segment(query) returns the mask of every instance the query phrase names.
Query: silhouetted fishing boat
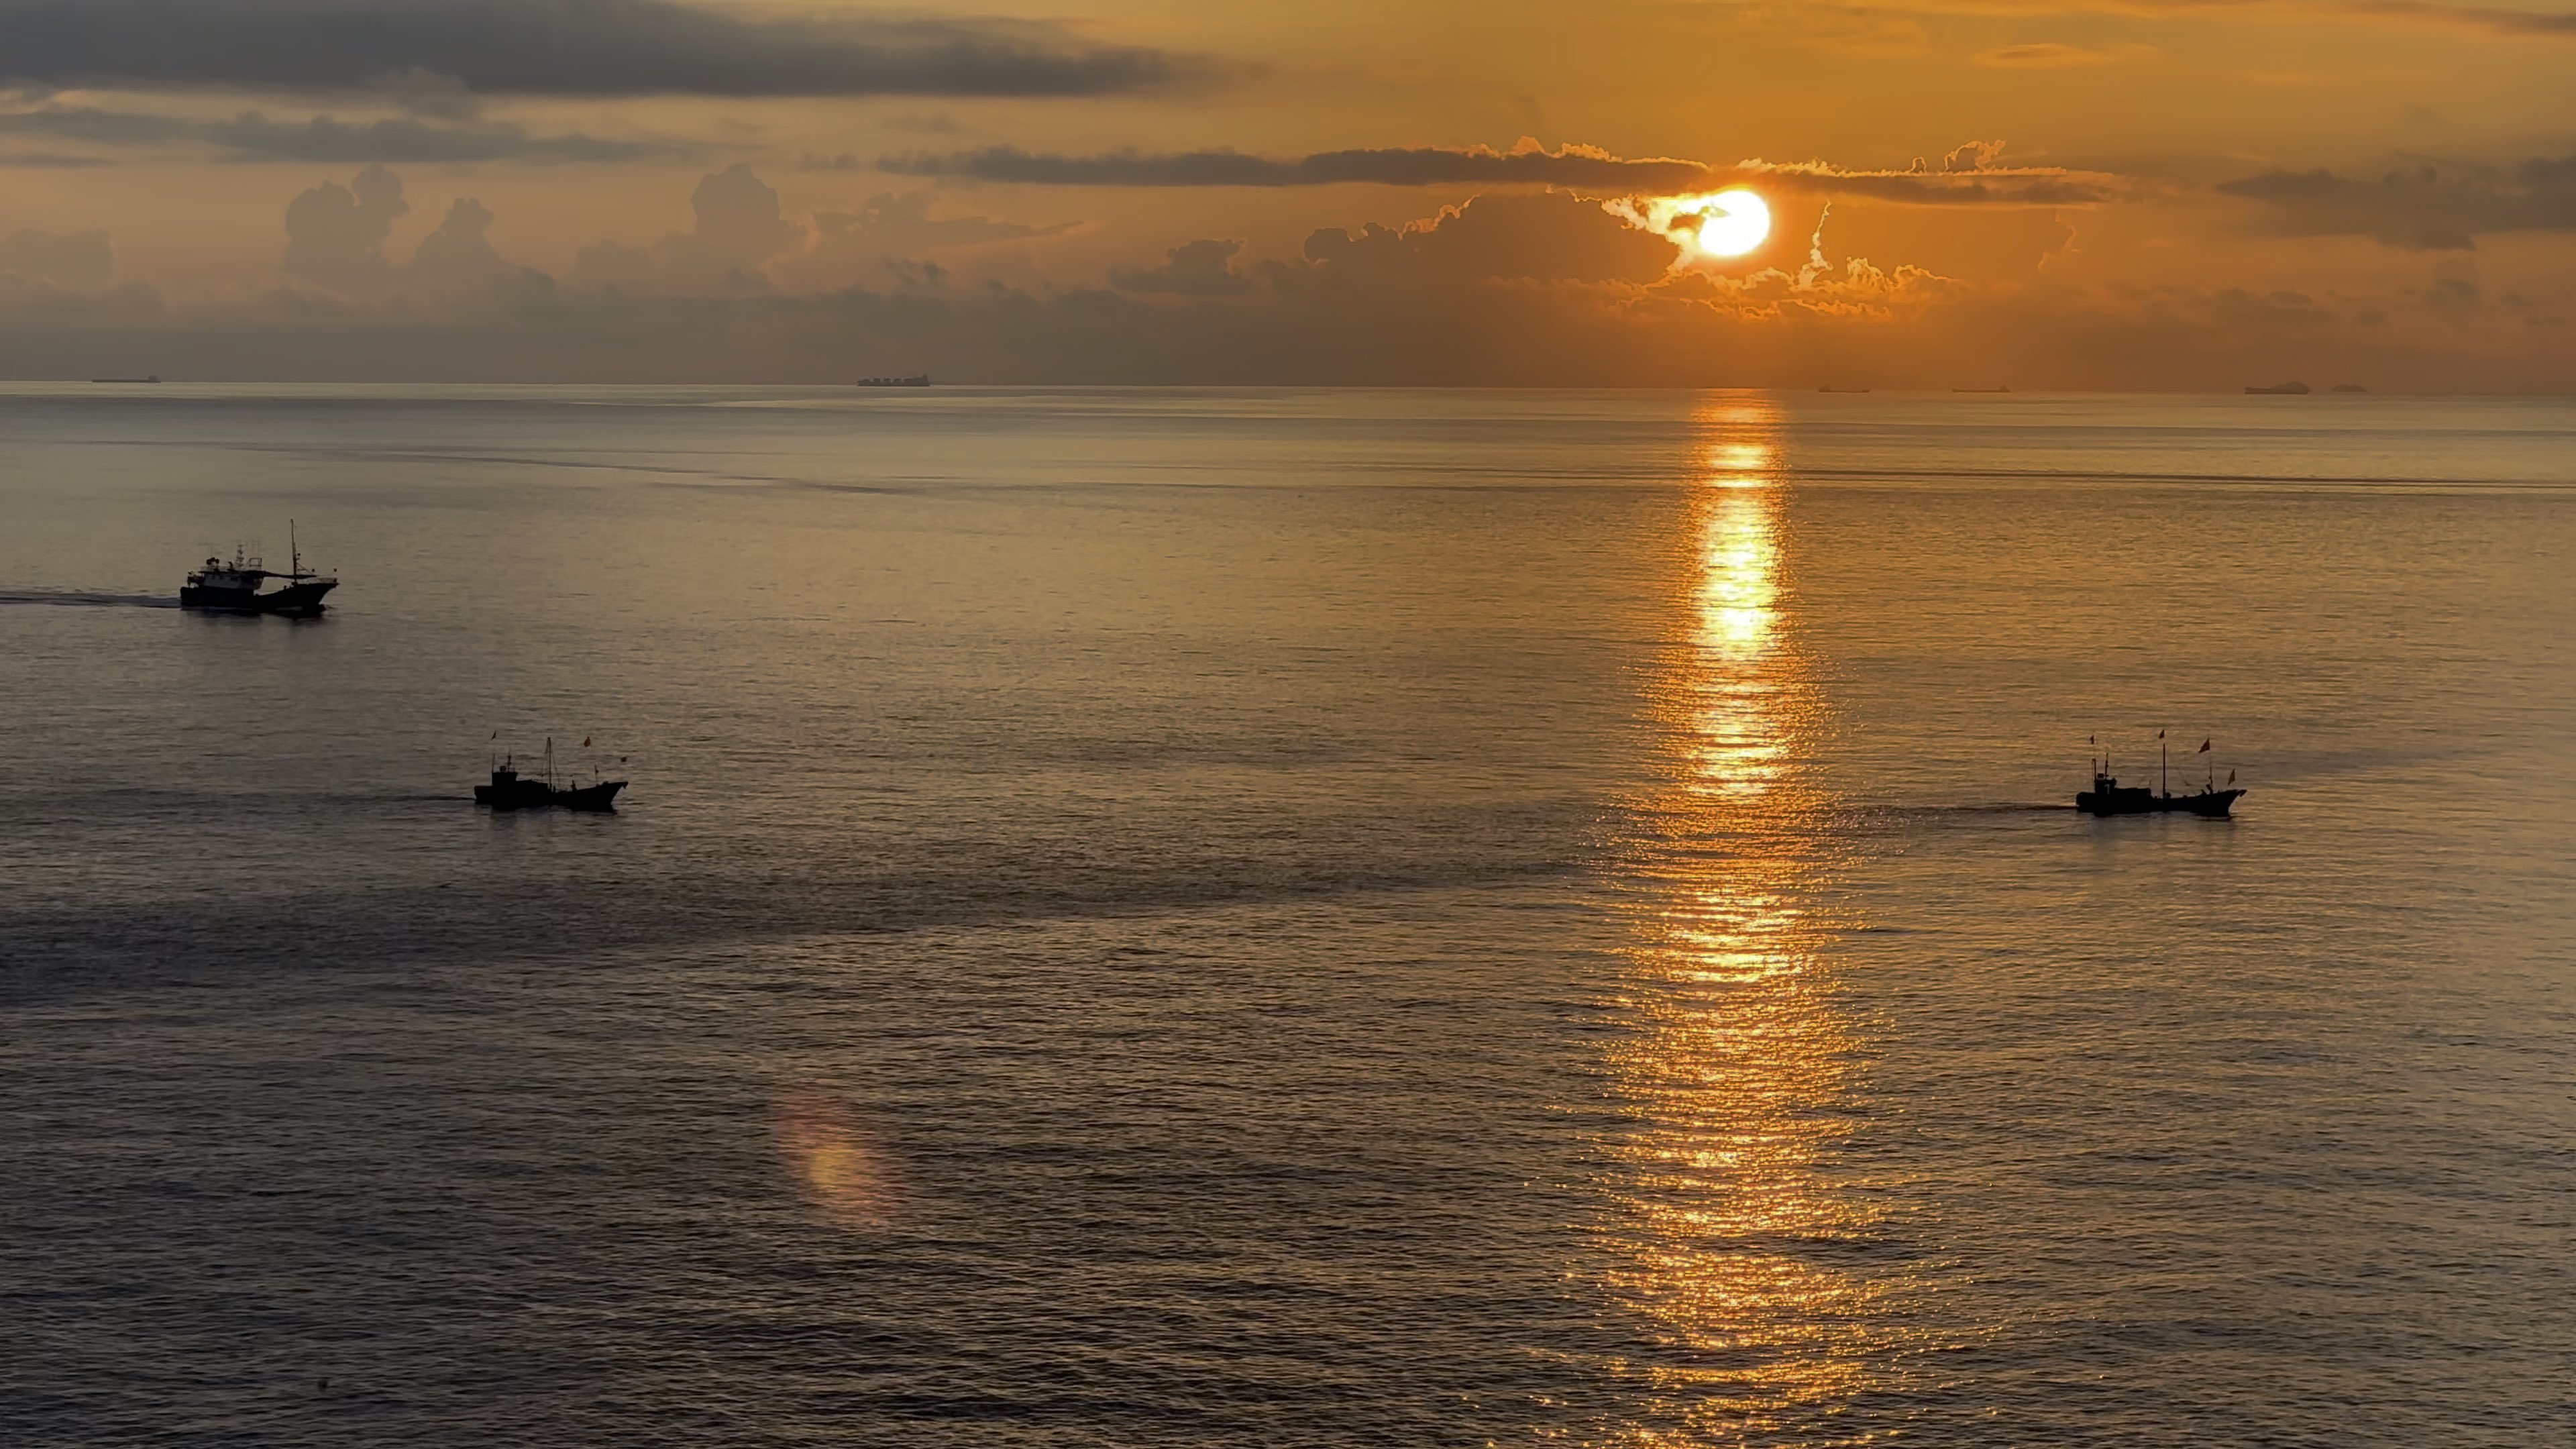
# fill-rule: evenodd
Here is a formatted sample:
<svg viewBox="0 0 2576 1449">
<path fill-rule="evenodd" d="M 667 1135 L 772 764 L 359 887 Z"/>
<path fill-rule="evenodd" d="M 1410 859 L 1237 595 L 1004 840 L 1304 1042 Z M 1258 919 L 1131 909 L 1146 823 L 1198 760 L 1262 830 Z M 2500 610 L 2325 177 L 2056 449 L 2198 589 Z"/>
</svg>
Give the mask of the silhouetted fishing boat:
<svg viewBox="0 0 2576 1449">
<path fill-rule="evenodd" d="M 247 555 L 238 545 L 231 563 L 209 556 L 202 568 L 187 575 L 180 592 L 181 608 L 213 612 L 311 617 L 324 612 L 323 597 L 338 584 L 337 578 L 302 570 L 290 520 L 290 570 L 282 573 L 264 569 L 262 559 Z M 263 591 L 262 584 L 271 579 L 284 580 L 284 587 Z"/>
<path fill-rule="evenodd" d="M 2202 791 L 2178 796 L 2169 792 L 2169 759 L 2164 750 L 2165 733 L 2160 730 L 2160 783 L 2155 791 L 2142 786 L 2122 786 L 2111 773 L 2107 753 L 2093 762 L 2092 789 L 2077 792 L 2077 808 L 2096 817 L 2155 813 L 2182 812 L 2206 818 L 2228 817 L 2234 802 L 2248 792 L 2234 787 L 2235 773 L 2232 769 L 2227 787 L 2217 786 L 2213 771 Z M 2199 752 L 2207 753 L 2212 746 L 2205 740 Z"/>
<path fill-rule="evenodd" d="M 503 811 L 534 808 L 558 808 L 596 812 L 613 811 L 616 797 L 628 784 L 624 780 L 598 781 L 586 786 L 557 786 L 554 781 L 553 747 L 549 737 L 546 748 L 545 779 L 524 778 L 515 769 L 514 757 L 506 756 L 490 770 L 490 783 L 473 787 L 476 802 Z"/>
</svg>

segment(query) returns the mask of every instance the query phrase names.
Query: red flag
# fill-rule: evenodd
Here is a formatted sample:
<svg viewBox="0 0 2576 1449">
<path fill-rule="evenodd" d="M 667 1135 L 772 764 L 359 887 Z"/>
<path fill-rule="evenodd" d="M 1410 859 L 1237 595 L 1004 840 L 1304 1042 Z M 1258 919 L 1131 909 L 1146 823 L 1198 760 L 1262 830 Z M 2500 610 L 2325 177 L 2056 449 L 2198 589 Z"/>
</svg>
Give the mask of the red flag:
<svg viewBox="0 0 2576 1449">
<path fill-rule="evenodd" d="M 582 743 L 582 747 L 586 749 L 591 747 L 591 737 L 586 737 Z"/>
<path fill-rule="evenodd" d="M 2166 738 L 2166 730 L 2160 729 L 2158 733 L 2158 737 L 2160 740 Z"/>
<path fill-rule="evenodd" d="M 2205 739 L 2203 745 L 2199 747 L 2198 752 L 2209 752 L 2212 746 L 2210 739 Z"/>
</svg>

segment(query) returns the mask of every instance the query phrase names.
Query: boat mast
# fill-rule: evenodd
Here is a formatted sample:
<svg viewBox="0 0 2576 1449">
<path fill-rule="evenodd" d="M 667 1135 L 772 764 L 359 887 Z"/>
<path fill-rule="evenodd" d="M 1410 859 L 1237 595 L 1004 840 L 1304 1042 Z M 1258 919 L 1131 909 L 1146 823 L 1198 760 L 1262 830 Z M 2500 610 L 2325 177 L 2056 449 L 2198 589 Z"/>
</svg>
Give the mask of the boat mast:
<svg viewBox="0 0 2576 1449">
<path fill-rule="evenodd" d="M 294 520 L 290 517 L 290 578 L 301 577 L 300 561 L 300 552 L 297 547 Z"/>
<path fill-rule="evenodd" d="M 2166 739 L 2166 730 L 2159 729 L 2160 757 L 2160 781 L 2159 794 L 2169 795 L 2169 745 Z"/>
</svg>

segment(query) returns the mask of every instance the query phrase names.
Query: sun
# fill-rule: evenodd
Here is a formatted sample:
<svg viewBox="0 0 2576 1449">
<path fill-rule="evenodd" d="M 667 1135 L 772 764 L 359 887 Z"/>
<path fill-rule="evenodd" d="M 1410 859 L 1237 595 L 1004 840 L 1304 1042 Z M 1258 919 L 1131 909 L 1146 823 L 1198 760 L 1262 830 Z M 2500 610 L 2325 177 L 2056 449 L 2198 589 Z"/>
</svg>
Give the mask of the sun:
<svg viewBox="0 0 2576 1449">
<path fill-rule="evenodd" d="M 1742 256 L 1756 250 L 1767 238 L 1771 228 L 1770 208 L 1756 192 L 1738 188 L 1714 194 L 1702 202 L 1702 216 L 1695 239 L 1699 249 L 1713 255 L 1727 257 Z"/>
</svg>

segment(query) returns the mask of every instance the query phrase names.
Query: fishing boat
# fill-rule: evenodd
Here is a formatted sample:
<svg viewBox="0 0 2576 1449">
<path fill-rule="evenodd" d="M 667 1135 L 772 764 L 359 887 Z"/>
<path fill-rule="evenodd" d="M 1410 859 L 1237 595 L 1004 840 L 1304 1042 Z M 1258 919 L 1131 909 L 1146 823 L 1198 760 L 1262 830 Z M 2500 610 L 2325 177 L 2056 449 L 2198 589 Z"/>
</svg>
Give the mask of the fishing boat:
<svg viewBox="0 0 2576 1449">
<path fill-rule="evenodd" d="M 315 617 L 326 610 L 322 598 L 338 584 L 336 577 L 303 570 L 294 540 L 294 526 L 290 520 L 290 570 L 282 572 L 265 570 L 262 558 L 248 555 L 239 545 L 231 562 L 209 556 L 202 567 L 186 576 L 180 591 L 181 608 L 210 612 Z M 264 590 L 263 585 L 271 580 L 282 581 L 282 587 Z"/>
<path fill-rule="evenodd" d="M 595 812 L 614 811 L 616 796 L 626 787 L 626 780 L 596 780 L 590 785 L 557 785 L 551 737 L 547 739 L 543 779 L 524 777 L 516 770 L 514 757 L 506 755 L 491 767 L 489 784 L 474 786 L 475 801 L 496 810 L 507 811 L 535 808 L 556 808 Z"/>
<path fill-rule="evenodd" d="M 2092 789 L 2077 792 L 2076 808 L 2097 817 L 2176 812 L 2207 818 L 2228 818 L 2234 802 L 2248 792 L 2235 786 L 2235 773 L 2232 769 L 2225 788 L 2215 782 L 2213 767 L 2202 791 L 2176 796 L 2169 790 L 2169 752 L 2163 731 L 2159 731 L 2160 753 L 2160 780 L 2155 791 L 2143 786 L 2123 786 L 2111 772 L 2108 752 L 2092 761 Z M 2198 753 L 2207 753 L 2212 745 L 2205 740 Z"/>
</svg>

